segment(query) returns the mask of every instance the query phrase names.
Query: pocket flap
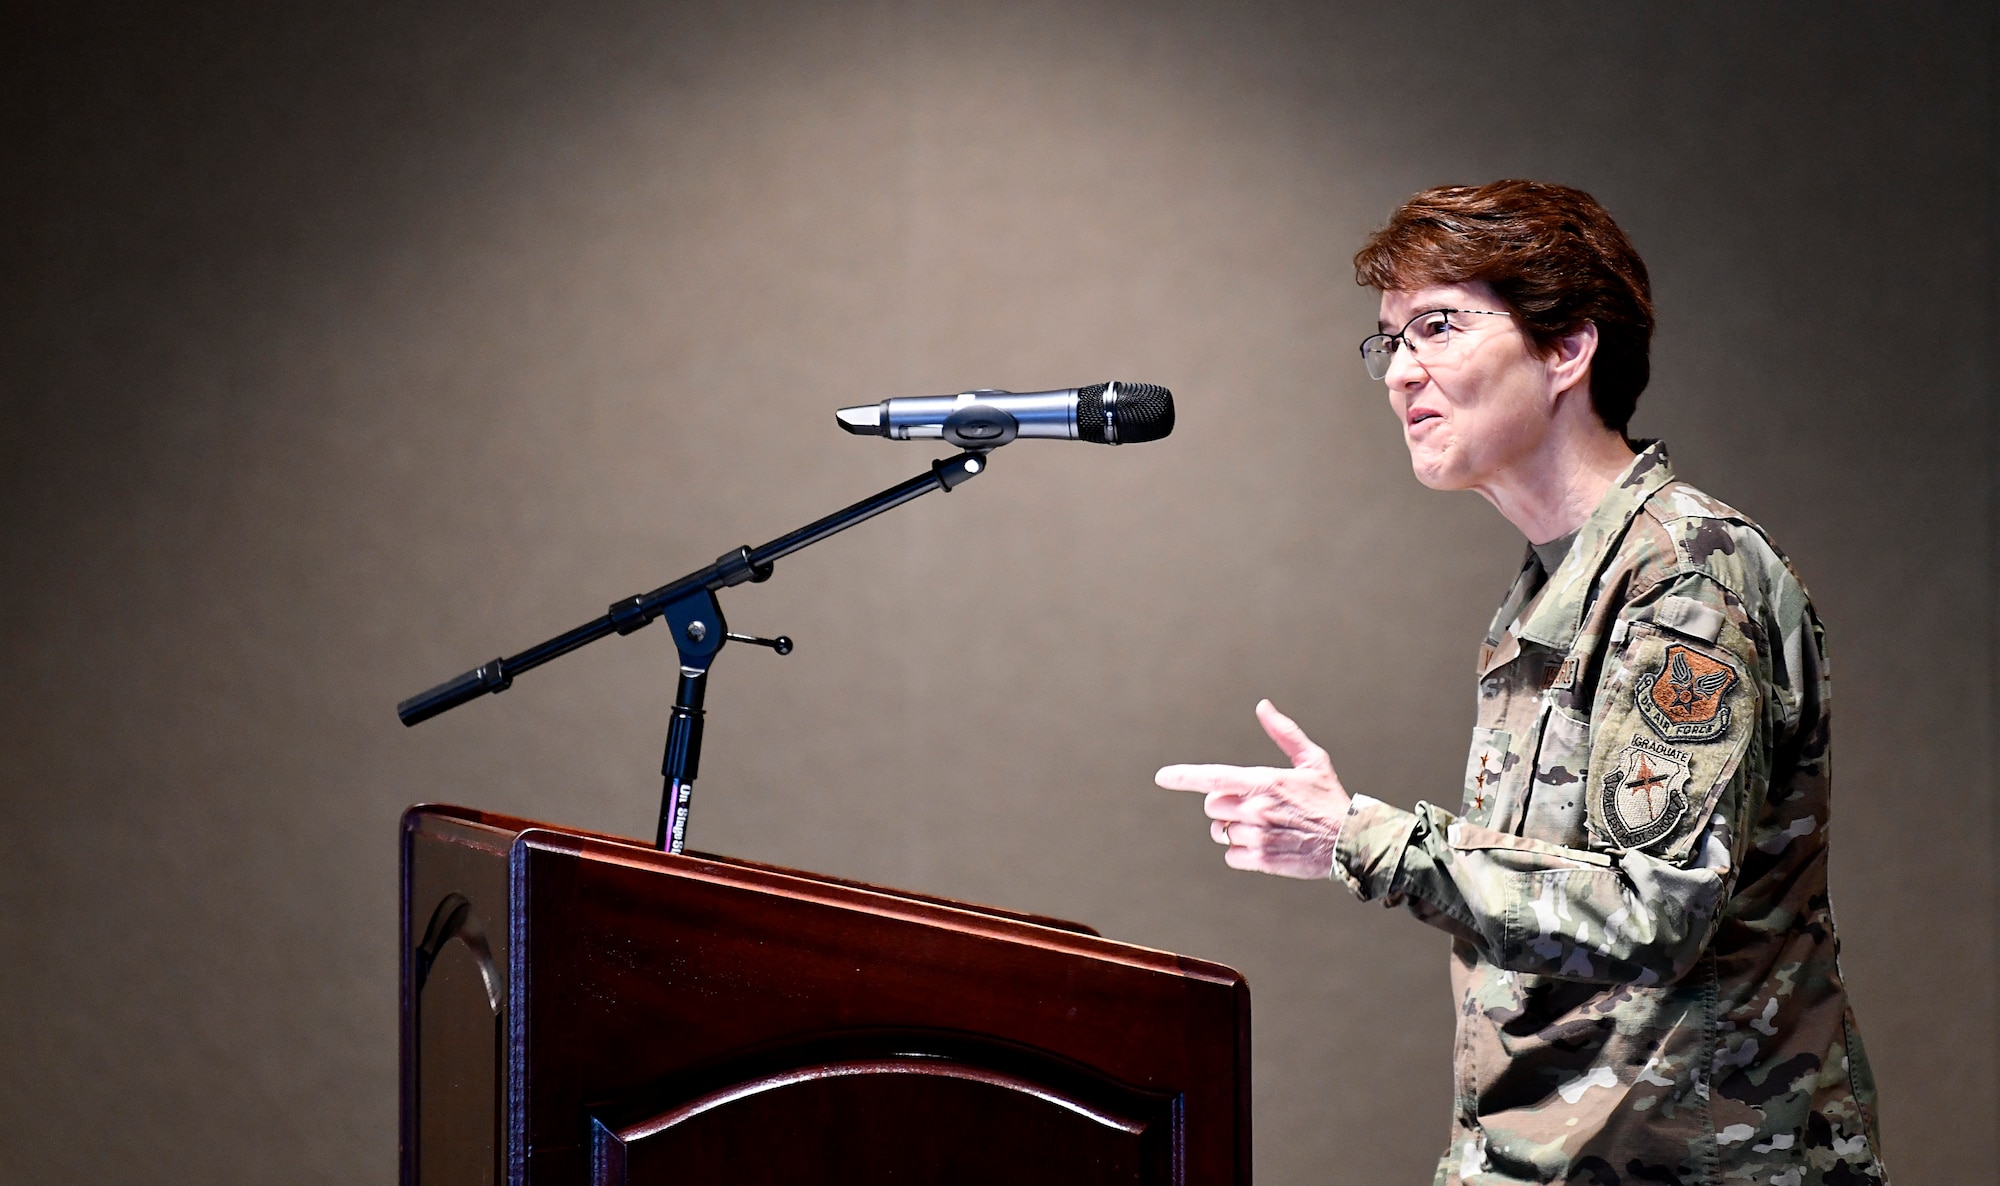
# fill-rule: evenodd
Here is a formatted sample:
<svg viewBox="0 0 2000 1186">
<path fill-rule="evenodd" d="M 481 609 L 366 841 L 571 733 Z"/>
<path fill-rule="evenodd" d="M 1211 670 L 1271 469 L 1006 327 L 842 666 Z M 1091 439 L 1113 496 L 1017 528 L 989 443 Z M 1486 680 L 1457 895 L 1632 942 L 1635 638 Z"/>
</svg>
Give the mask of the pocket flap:
<svg viewBox="0 0 2000 1186">
<path fill-rule="evenodd" d="M 1724 615 L 1718 610 L 1695 599 L 1677 596 L 1668 596 L 1663 598 L 1655 608 L 1653 619 L 1656 623 L 1689 637 L 1712 644 L 1719 638 L 1725 621 Z"/>
<path fill-rule="evenodd" d="M 1566 848 L 1457 821 L 1449 826 L 1447 838 L 1449 845 L 1456 851 L 1504 852 L 1517 855 L 1518 862 L 1525 868 L 1569 868 L 1581 865 L 1609 868 L 1615 863 L 1610 855 L 1589 850 Z"/>
</svg>

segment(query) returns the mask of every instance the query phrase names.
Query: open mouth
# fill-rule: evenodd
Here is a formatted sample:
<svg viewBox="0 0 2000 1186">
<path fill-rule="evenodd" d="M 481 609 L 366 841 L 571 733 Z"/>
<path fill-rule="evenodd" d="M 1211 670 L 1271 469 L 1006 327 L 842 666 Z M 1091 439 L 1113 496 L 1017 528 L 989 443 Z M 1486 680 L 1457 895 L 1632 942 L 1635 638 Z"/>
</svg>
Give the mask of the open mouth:
<svg viewBox="0 0 2000 1186">
<path fill-rule="evenodd" d="M 1424 422 L 1441 418 L 1440 414 L 1432 410 L 1419 408 L 1410 410 L 1407 422 L 1409 427 L 1416 427 Z"/>
</svg>

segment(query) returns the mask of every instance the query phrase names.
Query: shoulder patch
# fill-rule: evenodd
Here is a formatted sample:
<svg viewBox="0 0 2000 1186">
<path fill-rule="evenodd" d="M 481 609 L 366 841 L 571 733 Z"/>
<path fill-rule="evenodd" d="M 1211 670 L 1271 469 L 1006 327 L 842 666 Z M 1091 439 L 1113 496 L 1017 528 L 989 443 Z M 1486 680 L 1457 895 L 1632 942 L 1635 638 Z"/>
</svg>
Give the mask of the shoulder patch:
<svg viewBox="0 0 2000 1186">
<path fill-rule="evenodd" d="M 1687 789 L 1694 763 L 1693 756 L 1635 733 L 1602 777 L 1598 790 L 1600 815 L 1612 838 L 1626 848 L 1639 849 L 1671 833 L 1680 823 L 1688 808 Z"/>
<path fill-rule="evenodd" d="M 1678 644 L 1667 646 L 1658 668 L 1642 673 L 1633 685 L 1634 702 L 1642 718 L 1664 741 L 1707 742 L 1723 736 L 1729 729 L 1732 713 L 1724 699 L 1741 679 L 1733 664 Z"/>
<path fill-rule="evenodd" d="M 1620 618 L 1631 623 L 1625 645 L 1608 654 L 1590 711 L 1591 731 L 1589 774 L 1584 797 L 1588 838 L 1592 846 L 1644 850 L 1672 863 L 1683 864 L 1702 843 L 1706 825 L 1729 791 L 1764 720 L 1765 695 L 1754 656 L 1736 648 L 1746 641 L 1725 627 L 1731 646 L 1708 644 L 1643 618 Z"/>
</svg>

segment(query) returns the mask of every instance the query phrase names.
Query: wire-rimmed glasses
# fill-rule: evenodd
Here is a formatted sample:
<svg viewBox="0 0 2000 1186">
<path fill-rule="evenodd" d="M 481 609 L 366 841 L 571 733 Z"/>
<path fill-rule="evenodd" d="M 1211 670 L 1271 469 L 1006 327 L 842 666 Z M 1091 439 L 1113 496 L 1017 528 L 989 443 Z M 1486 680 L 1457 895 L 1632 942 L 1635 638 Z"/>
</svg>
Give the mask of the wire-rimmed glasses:
<svg viewBox="0 0 2000 1186">
<path fill-rule="evenodd" d="M 1513 316 L 1510 312 L 1501 311 L 1440 308 L 1419 313 L 1395 334 L 1379 333 L 1369 336 L 1360 345 L 1361 355 L 1370 378 L 1379 381 L 1385 379 L 1399 345 L 1406 345 L 1419 362 L 1435 361 L 1447 352 L 1459 331 L 1467 327 L 1453 322 L 1454 316 L 1469 315 Z"/>
</svg>

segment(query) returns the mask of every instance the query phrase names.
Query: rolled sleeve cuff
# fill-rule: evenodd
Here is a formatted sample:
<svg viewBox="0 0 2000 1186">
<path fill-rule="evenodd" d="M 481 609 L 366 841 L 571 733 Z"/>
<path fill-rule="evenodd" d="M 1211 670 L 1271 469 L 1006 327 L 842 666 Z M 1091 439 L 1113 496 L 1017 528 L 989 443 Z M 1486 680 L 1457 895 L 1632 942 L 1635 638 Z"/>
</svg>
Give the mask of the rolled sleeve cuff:
<svg viewBox="0 0 2000 1186">
<path fill-rule="evenodd" d="M 1354 795 L 1335 844 L 1332 876 L 1365 902 L 1390 895 L 1406 848 L 1418 821 L 1417 815 L 1363 795 Z"/>
</svg>

